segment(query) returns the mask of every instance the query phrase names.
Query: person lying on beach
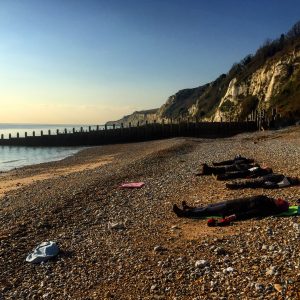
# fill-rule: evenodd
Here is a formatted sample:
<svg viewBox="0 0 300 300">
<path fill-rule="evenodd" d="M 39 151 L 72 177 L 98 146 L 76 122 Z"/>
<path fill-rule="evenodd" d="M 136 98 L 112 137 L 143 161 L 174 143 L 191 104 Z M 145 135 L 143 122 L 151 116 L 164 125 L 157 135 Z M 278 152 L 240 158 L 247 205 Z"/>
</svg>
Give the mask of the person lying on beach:
<svg viewBox="0 0 300 300">
<path fill-rule="evenodd" d="M 233 190 L 234 189 L 252 188 L 256 188 L 273 189 L 286 187 L 290 186 L 299 185 L 300 183 L 300 182 L 299 178 L 295 177 L 286 177 L 285 175 L 281 174 L 269 174 L 260 178 L 252 179 L 244 181 L 238 182 L 226 183 L 226 187 Z"/>
<path fill-rule="evenodd" d="M 216 167 L 211 167 L 204 163 L 203 165 L 202 163 L 202 168 L 201 172 L 196 174 L 196 176 L 209 175 L 211 175 L 224 174 L 228 172 L 238 171 L 242 171 L 250 169 L 254 167 L 259 167 L 259 165 L 257 164 L 239 163 L 235 163 L 231 165 L 222 166 Z"/>
<path fill-rule="evenodd" d="M 289 203 L 282 199 L 276 199 L 268 197 L 263 195 L 241 198 L 210 204 L 206 206 L 200 207 L 196 207 L 188 206 L 184 200 L 182 204 L 183 209 L 180 209 L 175 203 L 173 206 L 173 211 L 178 217 L 193 218 L 197 219 L 215 216 L 222 216 L 223 218 L 234 215 L 236 220 L 240 220 L 245 219 L 256 217 L 264 217 L 279 214 L 288 210 L 289 208 Z"/>
<path fill-rule="evenodd" d="M 233 160 L 229 160 L 218 162 L 213 162 L 212 165 L 215 166 L 219 166 L 232 165 L 237 163 L 238 164 L 249 164 L 254 163 L 254 161 L 253 159 L 249 159 L 241 156 L 242 155 L 237 155 Z"/>
<path fill-rule="evenodd" d="M 216 179 L 221 181 L 225 180 L 241 178 L 255 178 L 274 173 L 273 172 L 272 168 L 266 167 L 254 166 L 256 167 L 252 167 L 246 170 L 242 170 L 238 171 L 228 172 L 224 174 L 219 174 L 215 176 Z"/>
</svg>

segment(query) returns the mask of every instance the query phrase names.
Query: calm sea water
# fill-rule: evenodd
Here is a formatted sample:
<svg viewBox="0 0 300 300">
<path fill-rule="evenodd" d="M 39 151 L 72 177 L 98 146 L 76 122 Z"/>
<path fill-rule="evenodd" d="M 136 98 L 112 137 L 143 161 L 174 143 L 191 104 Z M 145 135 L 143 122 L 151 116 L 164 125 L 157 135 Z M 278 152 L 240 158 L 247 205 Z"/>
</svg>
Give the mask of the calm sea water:
<svg viewBox="0 0 300 300">
<path fill-rule="evenodd" d="M 2 133 L 4 136 L 4 138 L 8 138 L 10 133 L 12 137 L 16 137 L 18 132 L 20 137 L 24 137 L 25 136 L 25 132 L 27 132 L 28 136 L 32 136 L 34 131 L 36 136 L 41 136 L 41 132 L 42 130 L 44 134 L 48 134 L 48 130 L 50 130 L 51 134 L 55 134 L 58 129 L 60 133 L 64 132 L 66 129 L 70 134 L 72 131 L 74 127 L 76 131 L 80 131 L 81 126 L 82 127 L 84 131 L 88 131 L 89 127 L 90 126 L 84 125 L 74 125 L 70 124 L 66 125 L 62 125 L 58 124 L 59 125 L 35 124 L 1 124 L 0 122 L 0 137 Z M 91 129 L 94 130 L 96 129 L 96 126 L 91 126 Z M 101 129 L 104 126 L 100 126 Z"/>
<path fill-rule="evenodd" d="M 4 146 L 0 146 L 0 171 L 6 171 L 24 166 L 29 165 L 52 161 L 59 160 L 74 154 L 84 147 L 26 147 Z M 14 138 L 19 133 L 20 137 L 25 136 L 25 131 L 30 136 L 34 130 L 36 135 L 40 135 L 41 129 L 46 135 L 50 129 L 53 135 L 58 128 L 62 133 L 66 128 L 69 133 L 74 128 L 79 131 L 81 126 L 84 130 L 88 130 L 88 126 L 74 125 L 50 125 L 40 124 L 36 125 L 26 124 L 0 124 L 0 137 L 2 133 L 6 139 L 10 133 Z M 91 129 L 95 129 L 94 125 Z"/>
</svg>

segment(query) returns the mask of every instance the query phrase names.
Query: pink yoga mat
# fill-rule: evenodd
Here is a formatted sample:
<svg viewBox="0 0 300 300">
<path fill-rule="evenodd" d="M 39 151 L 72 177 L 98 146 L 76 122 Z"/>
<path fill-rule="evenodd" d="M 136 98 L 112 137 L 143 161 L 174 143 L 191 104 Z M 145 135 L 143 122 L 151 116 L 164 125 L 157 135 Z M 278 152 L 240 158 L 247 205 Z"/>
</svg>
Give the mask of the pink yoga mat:
<svg viewBox="0 0 300 300">
<path fill-rule="evenodd" d="M 131 183 L 125 183 L 121 184 L 121 186 L 119 187 L 124 188 L 142 188 L 140 187 L 144 186 L 145 183 L 143 182 L 133 182 Z"/>
</svg>

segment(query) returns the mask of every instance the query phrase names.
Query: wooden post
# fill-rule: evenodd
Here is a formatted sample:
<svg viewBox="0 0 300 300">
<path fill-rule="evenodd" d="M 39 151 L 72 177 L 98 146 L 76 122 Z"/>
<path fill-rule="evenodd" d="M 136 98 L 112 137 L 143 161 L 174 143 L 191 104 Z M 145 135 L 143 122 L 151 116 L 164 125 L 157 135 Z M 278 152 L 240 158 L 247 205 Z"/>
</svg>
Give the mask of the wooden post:
<svg viewBox="0 0 300 300">
<path fill-rule="evenodd" d="M 272 120 L 274 121 L 276 118 L 277 112 L 277 108 L 273 108 L 272 111 Z"/>
<path fill-rule="evenodd" d="M 80 132 L 83 132 L 83 127 L 80 127 Z"/>
<path fill-rule="evenodd" d="M 99 125 L 97 125 L 96 128 L 97 131 L 99 131 Z"/>
<path fill-rule="evenodd" d="M 140 124 L 138 120 L 137 125 L 138 128 Z"/>
<path fill-rule="evenodd" d="M 27 132 L 25 132 L 25 138 L 27 138 Z"/>
<path fill-rule="evenodd" d="M 59 135 L 59 129 L 57 129 L 56 132 L 57 135 Z"/>
<path fill-rule="evenodd" d="M 49 128 L 48 133 L 48 135 L 51 135 L 51 130 Z"/>
<path fill-rule="evenodd" d="M 1 139 L 4 139 L 4 134 L 1 134 Z"/>
<path fill-rule="evenodd" d="M 34 130 L 32 134 L 33 136 L 34 138 L 35 136 L 35 132 Z"/>
<path fill-rule="evenodd" d="M 131 128 L 131 122 L 129 122 L 129 128 Z"/>
<path fill-rule="evenodd" d="M 19 132 L 17 132 L 17 138 L 19 138 Z"/>
<path fill-rule="evenodd" d="M 105 123 L 105 127 L 104 128 L 106 132 L 107 129 L 107 125 Z"/>
<path fill-rule="evenodd" d="M 75 134 L 76 130 L 75 132 L 75 128 L 72 129 L 73 134 Z"/>
<path fill-rule="evenodd" d="M 43 136 L 43 131 L 41 129 L 41 136 Z"/>
<path fill-rule="evenodd" d="M 114 123 L 113 125 L 113 130 L 114 130 L 116 126 L 115 125 Z"/>
<path fill-rule="evenodd" d="M 146 127 L 148 125 L 148 121 L 146 119 L 145 125 L 146 123 Z"/>
<path fill-rule="evenodd" d="M 9 132 L 9 139 L 11 139 L 11 134 Z"/>
<path fill-rule="evenodd" d="M 64 132 L 66 135 L 67 133 L 67 129 L 65 127 Z"/>
<path fill-rule="evenodd" d="M 121 124 L 121 128 L 123 129 L 124 128 L 124 124 L 122 122 Z"/>
<path fill-rule="evenodd" d="M 91 132 L 91 126 L 88 127 L 89 132 Z"/>
</svg>

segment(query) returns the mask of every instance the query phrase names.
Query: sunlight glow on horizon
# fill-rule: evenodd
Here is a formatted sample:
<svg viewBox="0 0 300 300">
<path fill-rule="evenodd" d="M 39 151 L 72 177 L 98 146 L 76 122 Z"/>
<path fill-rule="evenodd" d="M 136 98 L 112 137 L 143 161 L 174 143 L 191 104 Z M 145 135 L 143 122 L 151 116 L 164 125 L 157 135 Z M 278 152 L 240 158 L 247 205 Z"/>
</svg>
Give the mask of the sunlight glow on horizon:
<svg viewBox="0 0 300 300">
<path fill-rule="evenodd" d="M 101 0 L 71 1 L 5 0 L 0 2 L 0 123 L 92 124 L 103 124 L 107 121 L 117 120 L 135 111 L 158 108 L 172 95 L 181 89 L 192 88 L 215 80 L 221 73 L 226 73 L 233 64 L 258 48 L 268 38 L 275 38 L 289 29 L 299 18 L 300 2 L 295 0 L 273 0 L 270 6 L 268 0 L 242 1 L 238 0 L 218 1 L 169 0 L 163 1 L 116 0 L 108 1 Z"/>
</svg>

